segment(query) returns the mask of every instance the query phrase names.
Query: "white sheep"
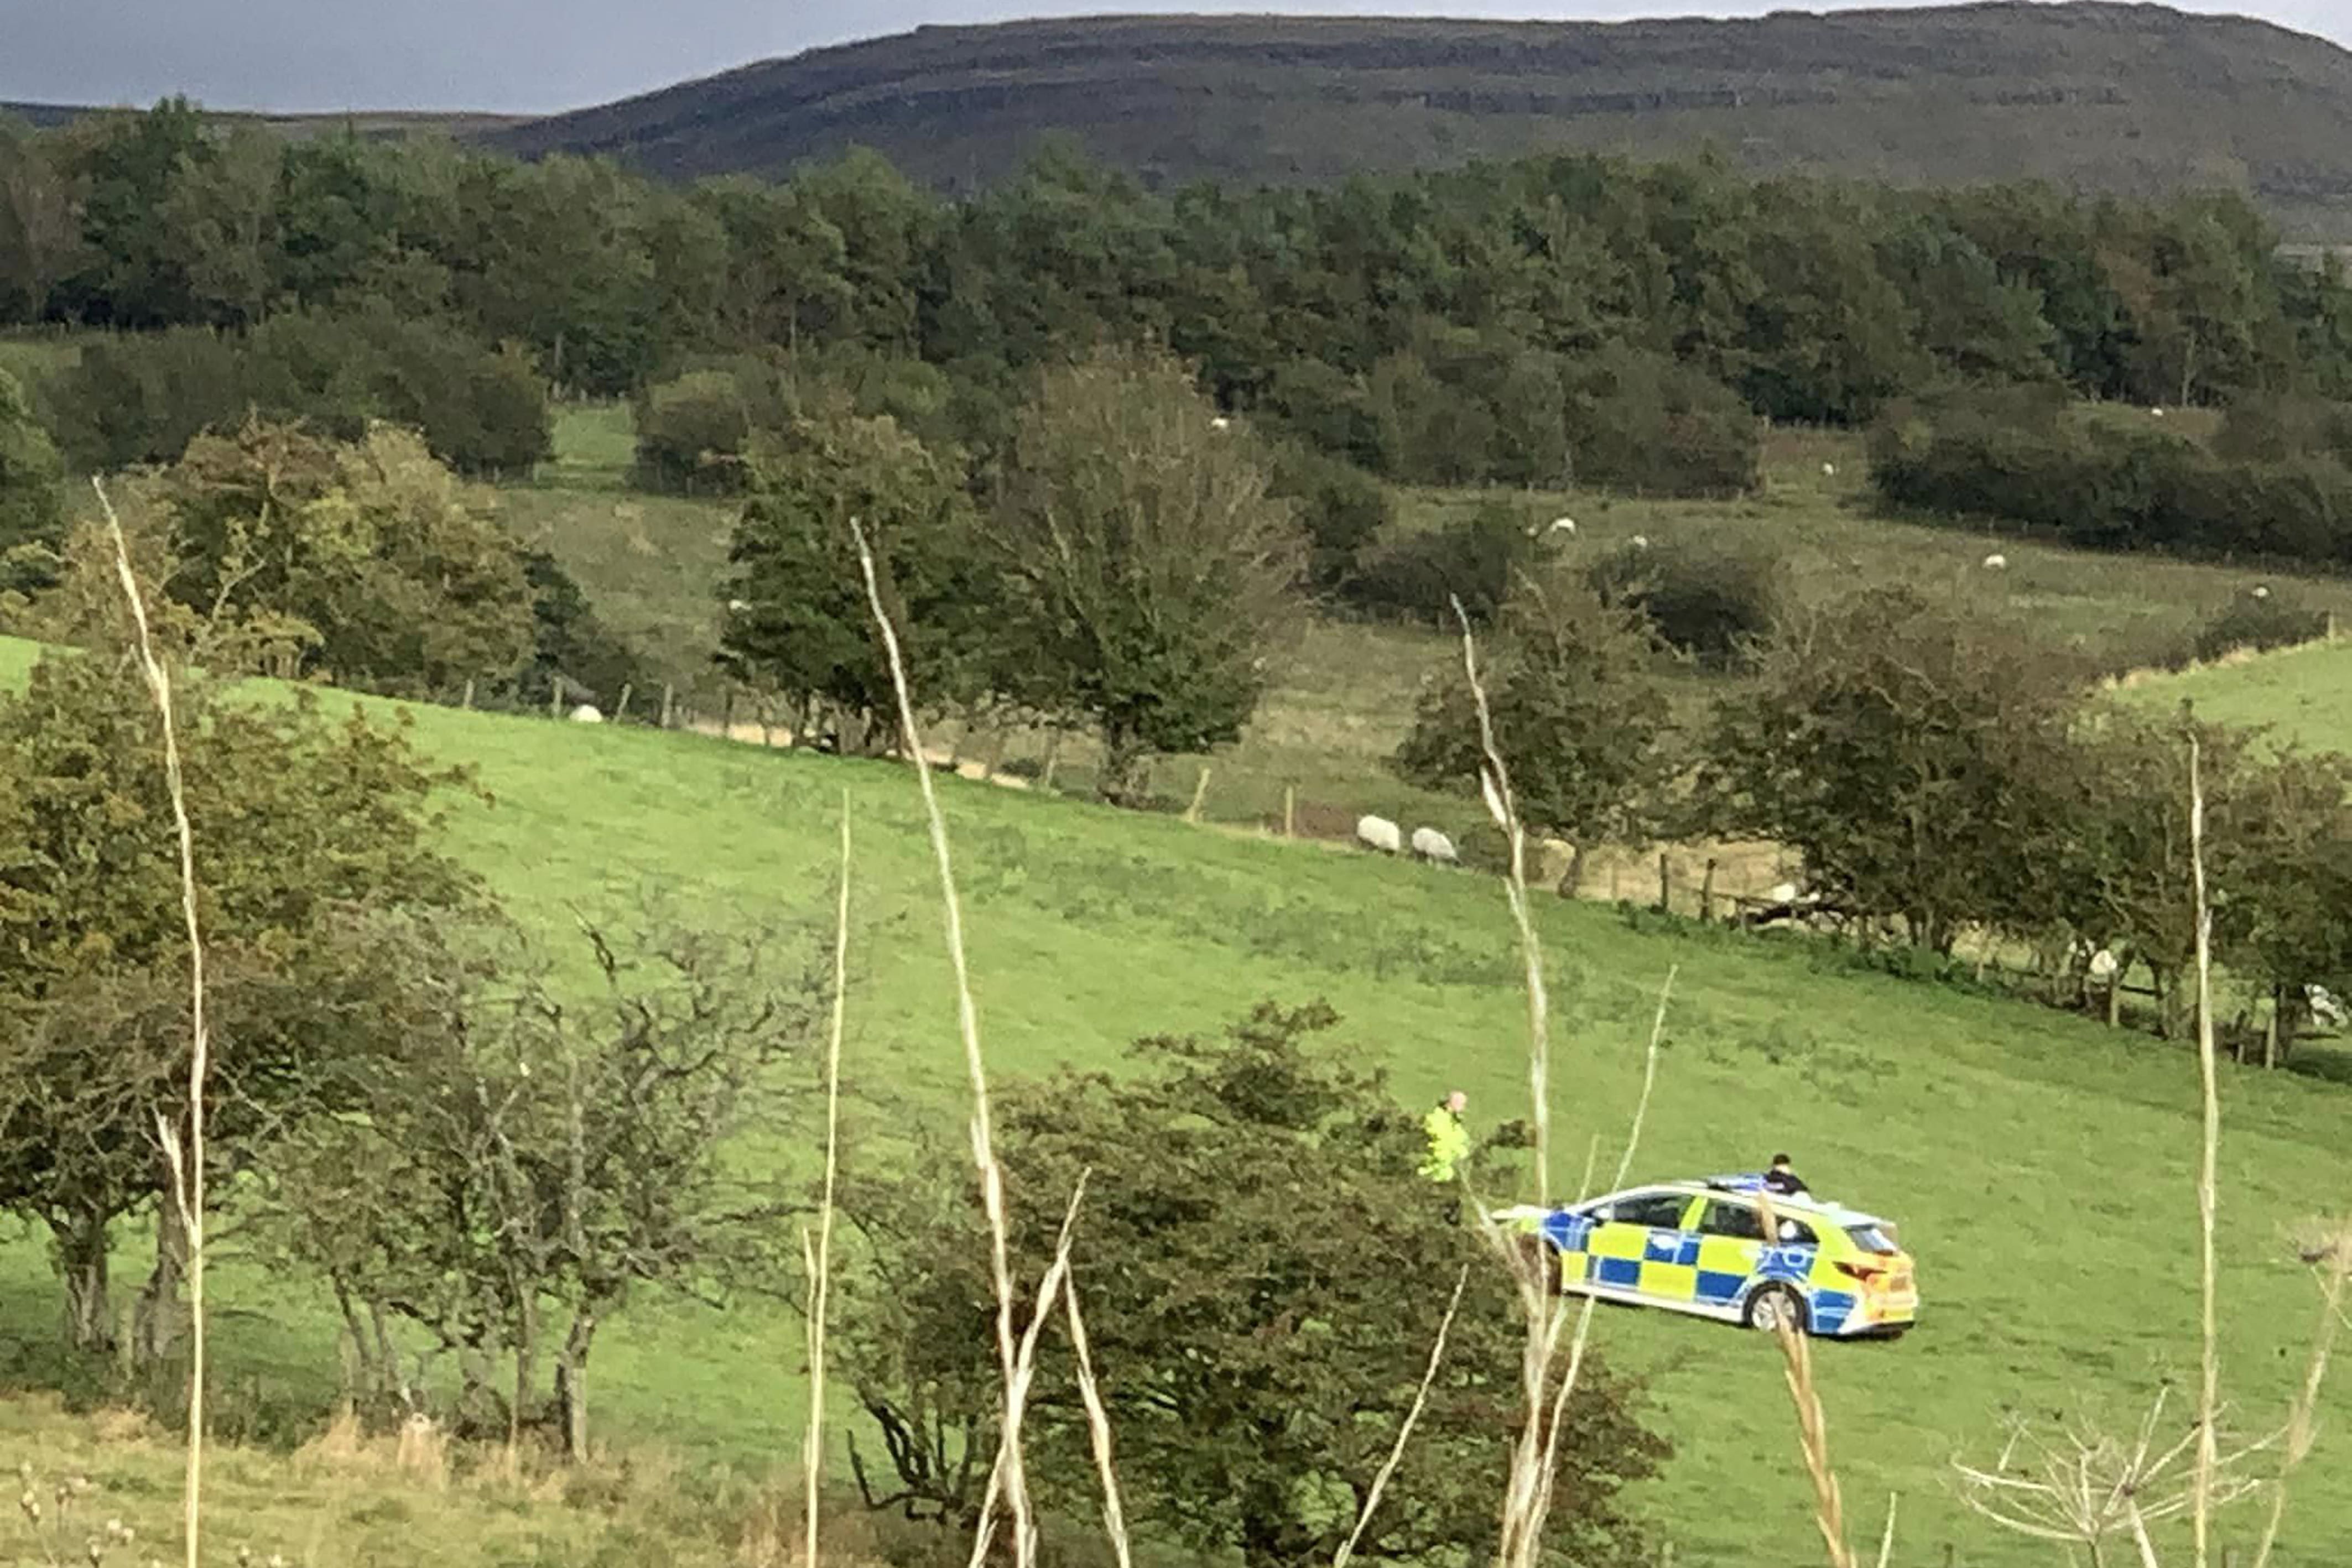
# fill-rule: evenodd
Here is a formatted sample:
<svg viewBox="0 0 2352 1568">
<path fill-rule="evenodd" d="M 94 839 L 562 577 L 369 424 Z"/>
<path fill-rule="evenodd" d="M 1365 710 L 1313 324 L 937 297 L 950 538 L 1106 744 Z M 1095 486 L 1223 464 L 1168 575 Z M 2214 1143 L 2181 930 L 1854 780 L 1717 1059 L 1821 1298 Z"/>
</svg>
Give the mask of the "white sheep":
<svg viewBox="0 0 2352 1568">
<path fill-rule="evenodd" d="M 2271 590 L 2265 585 L 2258 585 L 2252 590 L 2252 597 L 2258 601 L 2267 600 L 2271 595 Z"/>
<path fill-rule="evenodd" d="M 2305 1000 L 2315 1019 L 2332 1029 L 2343 1029 L 2348 1021 L 2345 1006 L 2323 986 L 2313 984 L 2305 987 Z"/>
<path fill-rule="evenodd" d="M 1777 904 L 1795 904 L 1799 896 L 1799 888 L 1792 883 L 1782 882 L 1769 890 L 1767 896 L 1769 902 Z"/>
<path fill-rule="evenodd" d="M 577 723 L 598 724 L 604 722 L 604 716 L 596 706 L 591 704 L 581 704 L 573 708 L 569 716 L 571 720 Z"/>
<path fill-rule="evenodd" d="M 2090 955 L 2087 966 L 2087 977 L 2093 983 L 2104 986 L 2111 984 L 2117 977 L 2120 966 L 2116 955 L 2105 946 Z"/>
<path fill-rule="evenodd" d="M 2151 417 L 2160 419 L 2166 417 L 2166 411 L 2162 406 L 2150 407 L 2148 411 Z"/>
<path fill-rule="evenodd" d="M 1633 548 L 1638 550 L 1646 550 L 1651 544 L 1646 535 L 1637 534 L 1632 537 L 1631 543 Z"/>
<path fill-rule="evenodd" d="M 1397 823 L 1375 815 L 1361 816 L 1356 826 L 1356 836 L 1359 841 L 1370 848 L 1385 853 L 1393 854 L 1400 852 L 1403 842 L 1402 831 Z"/>
<path fill-rule="evenodd" d="M 1830 477 L 1834 477 L 1837 472 L 1836 466 L 1833 462 L 1825 461 L 1822 465 L 1823 476 Z"/>
<path fill-rule="evenodd" d="M 1995 552 L 1983 557 L 1982 566 L 1985 570 L 2003 570 L 2009 566 L 2005 554 Z"/>
<path fill-rule="evenodd" d="M 1575 536 L 1578 530 L 1578 525 L 1572 517 L 1562 516 L 1552 520 L 1544 530 L 1546 538 L 1563 533 L 1571 538 Z"/>
<path fill-rule="evenodd" d="M 1447 835 L 1435 828 L 1423 827 L 1415 830 L 1411 838 L 1411 847 L 1416 856 L 1435 862 L 1449 864 L 1459 864 L 1458 855 L 1454 845 Z"/>
<path fill-rule="evenodd" d="M 1233 422 L 1226 416 L 1220 415 L 1213 418 L 1211 422 L 1213 429 L 1222 432 L 1229 430 Z"/>
</svg>

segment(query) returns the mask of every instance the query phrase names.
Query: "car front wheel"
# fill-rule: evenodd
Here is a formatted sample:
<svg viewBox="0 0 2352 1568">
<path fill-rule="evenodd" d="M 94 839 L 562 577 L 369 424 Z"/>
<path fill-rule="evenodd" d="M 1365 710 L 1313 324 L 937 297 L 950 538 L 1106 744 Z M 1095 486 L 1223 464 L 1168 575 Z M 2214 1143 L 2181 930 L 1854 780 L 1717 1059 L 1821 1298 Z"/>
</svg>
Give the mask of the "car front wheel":
<svg viewBox="0 0 2352 1568">
<path fill-rule="evenodd" d="M 1744 1315 L 1745 1326 L 1765 1333 L 1777 1333 L 1784 1323 L 1799 1333 L 1807 1333 L 1809 1325 L 1809 1314 L 1804 1301 L 1795 1291 L 1784 1285 L 1773 1284 L 1759 1289 L 1748 1298 Z"/>
</svg>

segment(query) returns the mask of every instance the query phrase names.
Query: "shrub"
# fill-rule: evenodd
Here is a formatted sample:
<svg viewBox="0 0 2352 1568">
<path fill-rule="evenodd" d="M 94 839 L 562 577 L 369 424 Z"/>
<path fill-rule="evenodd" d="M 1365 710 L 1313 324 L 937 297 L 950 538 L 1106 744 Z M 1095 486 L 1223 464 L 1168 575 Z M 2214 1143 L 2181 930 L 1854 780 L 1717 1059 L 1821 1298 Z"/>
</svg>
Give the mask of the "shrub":
<svg viewBox="0 0 2352 1568">
<path fill-rule="evenodd" d="M 1591 585 L 1603 598 L 1639 609 L 1663 642 L 1717 671 L 1733 665 L 1753 642 L 1769 634 L 1787 599 L 1789 574 L 1785 560 L 1761 539 L 1709 538 L 1665 541 L 1648 548 L 1628 546 L 1600 559 L 1588 571 Z"/>
<path fill-rule="evenodd" d="M 1394 508 L 1389 490 L 1379 479 L 1349 463 L 1291 444 L 1275 454 L 1269 493 L 1293 501 L 1309 542 L 1308 584 L 1319 593 L 1336 592 L 1357 571 L 1362 552 L 1391 523 Z"/>
<path fill-rule="evenodd" d="M 2200 660 L 2210 660 L 2240 649 L 2263 651 L 2310 642 L 2326 632 L 2327 616 L 2273 590 L 2263 589 L 2241 594 L 2205 621 L 2195 636 L 2194 653 Z"/>
<path fill-rule="evenodd" d="M 197 434 L 228 429 L 250 413 L 277 421 L 300 420 L 341 440 L 358 440 L 376 420 L 416 429 L 436 458 L 470 475 L 522 474 L 551 451 L 551 429 L 544 390 L 526 357 L 487 350 L 450 327 L 379 308 L 348 315 L 297 311 L 273 318 L 242 339 L 197 327 L 94 341 L 51 394 L 60 442 L 77 466 L 98 471 L 175 461 Z"/>
<path fill-rule="evenodd" d="M 1724 496 L 1748 491 L 1757 481 L 1760 424 L 1737 393 L 1702 372 L 1660 354 L 1618 346 L 1572 364 L 1567 375 L 1564 416 L 1575 480 L 1585 486 L 1680 497 Z"/>
<path fill-rule="evenodd" d="M 2352 403 L 2303 396 L 2277 394 L 2248 394 L 2233 402 L 2213 443 L 2216 455 L 2232 461 L 2273 462 L 2302 455 L 2328 455 L 2352 463 Z"/>
<path fill-rule="evenodd" d="M 1395 539 L 1340 588 L 1340 597 L 1350 606 L 1370 614 L 1423 620 L 1442 625 L 1451 623 L 1450 598 L 1460 598 L 1466 612 L 1479 624 L 1490 622 L 1508 594 L 1515 575 L 1532 559 L 1533 548 L 1526 527 L 1509 503 L 1488 501 L 1469 516 Z"/>
<path fill-rule="evenodd" d="M 764 422 L 754 414 L 752 402 L 765 389 L 746 390 L 745 378 L 727 369 L 695 370 L 646 390 L 636 402 L 636 482 L 646 488 L 686 493 L 703 491 L 732 492 L 743 488 L 748 476 L 742 462 L 751 435 Z"/>
<path fill-rule="evenodd" d="M 58 453 L 32 412 L 17 382 L 5 371 L 0 371 L 0 592 L 37 591 L 54 581 L 66 524 L 58 492 L 63 469 Z"/>
</svg>

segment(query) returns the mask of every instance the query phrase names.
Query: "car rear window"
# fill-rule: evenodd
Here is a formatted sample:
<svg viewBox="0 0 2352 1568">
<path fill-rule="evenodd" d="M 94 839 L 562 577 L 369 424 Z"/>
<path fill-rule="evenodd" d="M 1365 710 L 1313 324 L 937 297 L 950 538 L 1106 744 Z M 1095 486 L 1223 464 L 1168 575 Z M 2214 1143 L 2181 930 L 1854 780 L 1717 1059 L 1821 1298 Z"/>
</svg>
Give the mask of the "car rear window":
<svg viewBox="0 0 2352 1568">
<path fill-rule="evenodd" d="M 1848 1226 L 1845 1231 L 1855 1245 L 1866 1252 L 1881 1255 L 1893 1255 L 1899 1250 L 1893 1237 L 1887 1228 L 1876 1224 Z"/>
</svg>

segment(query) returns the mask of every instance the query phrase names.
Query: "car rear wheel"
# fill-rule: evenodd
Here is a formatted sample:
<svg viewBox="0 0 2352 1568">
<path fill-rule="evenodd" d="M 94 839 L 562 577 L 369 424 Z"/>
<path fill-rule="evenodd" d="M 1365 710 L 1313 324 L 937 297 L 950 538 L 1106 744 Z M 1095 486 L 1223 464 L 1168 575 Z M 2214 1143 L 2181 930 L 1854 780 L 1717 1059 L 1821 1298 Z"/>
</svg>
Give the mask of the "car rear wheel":
<svg viewBox="0 0 2352 1568">
<path fill-rule="evenodd" d="M 1767 1333 L 1777 1333 L 1784 1322 L 1797 1333 L 1805 1333 L 1809 1327 L 1809 1312 L 1801 1296 L 1785 1285 L 1770 1284 L 1757 1291 L 1748 1300 L 1743 1320 L 1747 1327 Z"/>
</svg>

